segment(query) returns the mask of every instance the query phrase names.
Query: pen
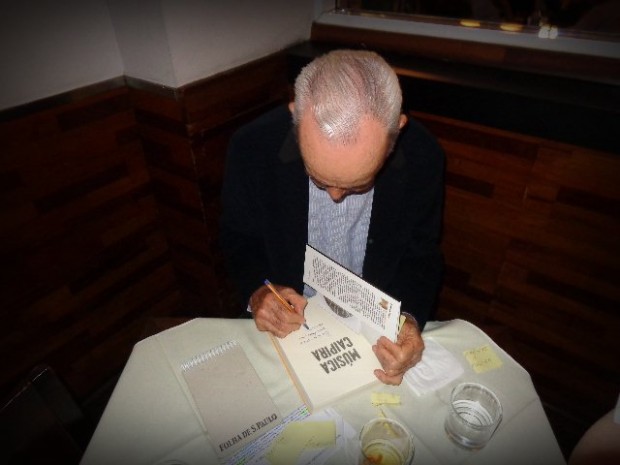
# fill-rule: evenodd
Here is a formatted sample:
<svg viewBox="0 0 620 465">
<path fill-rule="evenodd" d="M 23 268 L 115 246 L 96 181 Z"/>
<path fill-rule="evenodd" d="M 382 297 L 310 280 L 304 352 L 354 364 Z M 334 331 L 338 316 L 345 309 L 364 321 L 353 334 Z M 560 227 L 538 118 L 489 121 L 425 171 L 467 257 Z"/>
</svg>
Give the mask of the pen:
<svg viewBox="0 0 620 465">
<path fill-rule="evenodd" d="M 264 283 L 275 296 L 285 307 L 285 308 L 291 312 L 295 312 L 294 308 L 292 306 L 276 289 L 271 282 L 267 279 L 265 279 Z M 310 329 L 304 320 L 303 326 L 307 329 Z"/>
</svg>

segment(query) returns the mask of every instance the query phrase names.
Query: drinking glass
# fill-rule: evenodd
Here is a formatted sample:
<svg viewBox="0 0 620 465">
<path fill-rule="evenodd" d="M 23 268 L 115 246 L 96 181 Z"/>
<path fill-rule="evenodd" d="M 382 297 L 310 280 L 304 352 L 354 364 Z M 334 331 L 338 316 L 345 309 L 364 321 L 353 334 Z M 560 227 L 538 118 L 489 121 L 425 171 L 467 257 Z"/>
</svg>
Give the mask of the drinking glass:
<svg viewBox="0 0 620 465">
<path fill-rule="evenodd" d="M 470 449 L 478 449 L 484 447 L 490 439 L 502 420 L 502 407 L 500 401 L 494 393 L 483 385 L 475 383 L 461 383 L 453 389 L 445 423 L 445 429 L 449 437 L 460 446 Z"/>
<path fill-rule="evenodd" d="M 361 431 L 360 436 L 363 458 L 363 464 L 384 465 L 407 465 L 411 463 L 414 452 L 414 447 L 412 435 L 405 426 L 395 420 L 387 418 L 376 418 L 365 424 Z"/>
</svg>

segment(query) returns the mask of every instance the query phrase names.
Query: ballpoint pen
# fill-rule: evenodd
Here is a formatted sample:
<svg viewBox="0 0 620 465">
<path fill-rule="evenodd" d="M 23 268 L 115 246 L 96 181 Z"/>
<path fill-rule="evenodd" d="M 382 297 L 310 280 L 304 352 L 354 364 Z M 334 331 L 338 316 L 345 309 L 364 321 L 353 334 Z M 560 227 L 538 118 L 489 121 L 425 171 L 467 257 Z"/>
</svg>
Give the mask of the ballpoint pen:
<svg viewBox="0 0 620 465">
<path fill-rule="evenodd" d="M 264 283 L 275 296 L 285 307 L 285 308 L 291 312 L 295 313 L 295 311 L 293 307 L 276 289 L 271 282 L 267 279 L 265 279 Z M 307 329 L 309 329 L 309 328 L 306 322 L 304 320 L 303 326 Z"/>
</svg>

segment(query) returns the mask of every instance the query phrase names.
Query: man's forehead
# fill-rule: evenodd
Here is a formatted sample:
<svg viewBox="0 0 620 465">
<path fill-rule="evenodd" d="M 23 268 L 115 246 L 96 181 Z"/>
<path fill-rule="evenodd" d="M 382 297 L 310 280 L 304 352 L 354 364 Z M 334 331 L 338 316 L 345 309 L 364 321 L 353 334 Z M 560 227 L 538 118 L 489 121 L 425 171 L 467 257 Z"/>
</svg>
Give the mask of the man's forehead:
<svg viewBox="0 0 620 465">
<path fill-rule="evenodd" d="M 366 182 L 373 177 L 376 167 L 378 163 L 373 156 L 369 153 L 362 157 L 357 154 L 352 154 L 348 147 L 337 147 L 330 150 L 323 150 L 319 147 L 315 146 L 302 144 L 301 153 L 307 173 L 326 185 L 353 185 Z"/>
</svg>

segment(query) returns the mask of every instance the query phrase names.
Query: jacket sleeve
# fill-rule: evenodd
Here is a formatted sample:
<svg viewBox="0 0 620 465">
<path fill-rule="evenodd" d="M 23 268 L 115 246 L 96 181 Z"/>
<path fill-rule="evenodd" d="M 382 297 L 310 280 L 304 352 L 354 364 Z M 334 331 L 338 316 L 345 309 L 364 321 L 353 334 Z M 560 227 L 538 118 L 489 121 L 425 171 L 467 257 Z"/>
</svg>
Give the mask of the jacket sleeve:
<svg viewBox="0 0 620 465">
<path fill-rule="evenodd" d="M 379 219 L 371 230 L 372 234 L 367 249 L 368 267 L 364 269 L 365 278 L 401 302 L 401 309 L 415 316 L 421 327 L 434 315 L 436 303 L 442 280 L 443 262 L 440 248 L 444 195 L 444 153 L 435 139 L 420 125 L 411 120 L 407 133 L 395 148 L 402 151 L 394 162 L 378 181 L 377 190 L 384 189 L 374 208 Z"/>
<path fill-rule="evenodd" d="M 444 181 L 445 159 L 443 151 L 434 138 L 423 129 L 424 136 L 417 142 L 419 150 L 424 151 L 425 155 L 415 167 L 411 183 L 412 187 L 411 196 L 413 200 L 408 208 L 411 215 L 411 223 L 410 236 L 395 277 L 394 285 L 400 292 L 402 309 L 415 315 L 422 329 L 429 318 L 434 318 L 438 296 L 441 286 L 443 274 L 443 261 L 440 247 L 444 199 Z"/>
<path fill-rule="evenodd" d="M 249 297 L 261 284 L 268 271 L 264 269 L 267 264 L 261 233 L 260 220 L 260 203 L 258 186 L 260 175 L 260 162 L 250 148 L 245 132 L 241 131 L 233 135 L 228 148 L 221 200 L 222 204 L 222 213 L 220 221 L 219 241 L 225 260 L 227 271 L 235 284 L 243 302 L 249 301 Z"/>
<path fill-rule="evenodd" d="M 264 114 L 236 131 L 229 142 L 221 197 L 222 213 L 220 220 L 219 243 L 223 253 L 228 273 L 237 287 L 242 302 L 247 302 L 254 291 L 263 284 L 265 278 L 276 279 L 280 277 L 274 272 L 282 268 L 281 262 L 274 260 L 274 249 L 278 249 L 281 234 L 273 229 L 279 222 L 274 203 L 278 195 L 278 168 L 281 164 L 278 157 L 284 143 L 290 135 L 291 123 L 291 116 L 286 106 L 280 106 Z"/>
</svg>

